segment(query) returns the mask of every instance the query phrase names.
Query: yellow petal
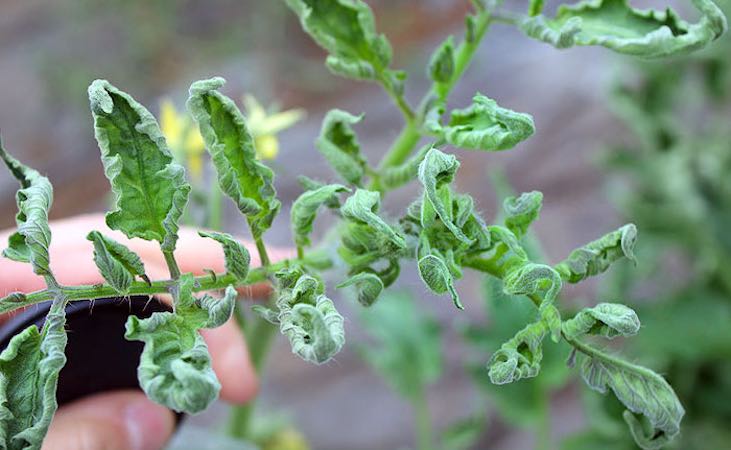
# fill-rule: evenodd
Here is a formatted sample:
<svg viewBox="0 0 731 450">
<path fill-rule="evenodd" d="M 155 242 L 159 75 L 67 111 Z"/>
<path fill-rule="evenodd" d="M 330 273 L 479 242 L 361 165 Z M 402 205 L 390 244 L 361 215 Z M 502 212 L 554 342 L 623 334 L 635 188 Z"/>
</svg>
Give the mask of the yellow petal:
<svg viewBox="0 0 731 450">
<path fill-rule="evenodd" d="M 274 114 L 266 118 L 260 129 L 261 134 L 276 134 L 292 126 L 296 123 L 304 118 L 306 114 L 303 109 L 293 109 Z"/>
<path fill-rule="evenodd" d="M 186 150 L 186 153 L 201 154 L 205 151 L 205 144 L 203 139 L 197 127 L 191 125 L 188 129 L 186 136 L 184 145 Z"/>
<path fill-rule="evenodd" d="M 266 119 L 267 114 L 265 110 L 255 97 L 247 93 L 243 98 L 243 102 L 245 107 L 247 120 L 247 124 L 254 135 L 260 134 L 259 129 Z"/>
<path fill-rule="evenodd" d="M 262 160 L 270 160 L 275 159 L 277 155 L 279 150 L 279 146 L 278 139 L 273 135 L 263 135 L 255 138 L 255 145 L 257 157 Z"/>
<path fill-rule="evenodd" d="M 180 116 L 175 108 L 174 104 L 169 99 L 165 99 L 161 102 L 160 109 L 160 128 L 169 145 L 176 150 L 180 150 L 181 136 L 184 127 Z"/>
</svg>

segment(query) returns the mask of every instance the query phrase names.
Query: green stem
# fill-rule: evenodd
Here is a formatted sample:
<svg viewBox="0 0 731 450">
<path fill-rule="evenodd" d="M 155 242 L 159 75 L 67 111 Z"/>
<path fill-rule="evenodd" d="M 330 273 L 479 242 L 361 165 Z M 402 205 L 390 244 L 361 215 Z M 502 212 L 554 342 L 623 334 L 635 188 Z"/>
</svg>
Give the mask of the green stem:
<svg viewBox="0 0 731 450">
<path fill-rule="evenodd" d="M 423 388 L 413 403 L 415 421 L 418 450 L 432 450 L 432 438 L 431 421 L 427 398 Z"/>
<path fill-rule="evenodd" d="M 209 291 L 223 289 L 230 285 L 240 287 L 251 285 L 267 281 L 270 275 L 292 264 L 300 264 L 322 270 L 332 267 L 332 262 L 324 251 L 310 252 L 304 259 L 286 259 L 265 267 L 252 269 L 244 282 L 237 280 L 235 276 L 227 274 L 212 274 L 195 277 L 194 292 Z M 118 296 L 119 294 L 114 288 L 107 284 L 98 284 L 94 285 L 83 285 L 70 287 L 62 286 L 37 291 L 27 294 L 12 294 L 0 300 L 0 314 L 9 312 L 13 310 L 51 300 L 59 293 L 63 294 L 69 301 L 90 300 Z M 168 293 L 171 286 L 175 285 L 175 280 L 170 279 L 148 283 L 141 281 L 132 282 L 127 296 L 150 295 Z"/>
<path fill-rule="evenodd" d="M 170 275 L 173 280 L 177 280 L 181 274 L 179 267 L 172 251 L 163 251 L 164 257 L 170 273 Z"/>
</svg>

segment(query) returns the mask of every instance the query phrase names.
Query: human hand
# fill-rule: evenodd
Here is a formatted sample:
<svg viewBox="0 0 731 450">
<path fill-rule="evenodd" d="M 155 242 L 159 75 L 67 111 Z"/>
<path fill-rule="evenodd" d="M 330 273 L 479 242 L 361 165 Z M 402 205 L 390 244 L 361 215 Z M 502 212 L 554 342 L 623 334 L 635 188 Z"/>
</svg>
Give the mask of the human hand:
<svg viewBox="0 0 731 450">
<path fill-rule="evenodd" d="M 59 409 L 51 424 L 43 449 L 71 449 L 86 450 L 99 449 L 149 450 L 162 448 L 173 432 L 175 419 L 171 411 L 149 400 L 141 391 L 128 390 L 96 394 L 69 404 Z M 50 223 L 53 236 L 50 252 L 51 267 L 59 282 L 66 285 L 93 284 L 103 281 L 93 261 L 93 244 L 85 238 L 88 230 L 98 230 L 124 244 L 140 255 L 145 264 L 147 275 L 152 279 L 167 279 L 169 275 L 163 256 L 156 244 L 138 239 L 130 240 L 120 233 L 107 228 L 102 215 L 85 215 Z M 227 402 L 241 404 L 250 400 L 257 392 L 258 383 L 241 330 L 232 319 L 218 329 L 201 330 L 211 353 L 213 368 L 222 384 L 221 397 Z M 211 240 L 199 237 L 195 231 L 182 228 L 175 256 L 182 271 L 202 275 L 206 269 L 224 272 L 224 262 L 221 247 Z M 30 292 L 46 287 L 43 278 L 34 274 L 30 265 L 0 258 L 0 297 L 14 291 Z M 269 291 L 269 286 L 263 284 L 245 288 L 244 295 L 253 298 L 265 297 Z M 289 255 L 287 251 L 274 248 L 268 251 L 274 261 Z M 252 245 L 245 244 L 251 250 L 253 267 L 260 264 Z M 0 242 L 5 243 L 11 231 L 1 231 Z"/>
</svg>

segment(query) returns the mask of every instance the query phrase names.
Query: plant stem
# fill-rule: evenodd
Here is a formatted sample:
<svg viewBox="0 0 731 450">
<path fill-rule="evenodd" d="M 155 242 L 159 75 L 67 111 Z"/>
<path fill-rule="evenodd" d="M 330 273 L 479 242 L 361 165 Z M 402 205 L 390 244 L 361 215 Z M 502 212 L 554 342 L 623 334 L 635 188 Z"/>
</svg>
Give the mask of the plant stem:
<svg viewBox="0 0 731 450">
<path fill-rule="evenodd" d="M 240 282 L 233 275 L 225 274 L 212 274 L 195 277 L 194 292 L 209 291 L 223 289 L 230 285 L 236 287 L 248 286 L 266 281 L 270 275 L 281 269 L 293 264 L 300 264 L 322 270 L 332 267 L 332 262 L 324 251 L 315 251 L 308 254 L 302 259 L 285 259 L 268 266 L 252 269 L 244 282 Z M 63 286 L 52 289 L 44 289 L 23 295 L 19 294 L 12 294 L 0 300 L 0 314 L 53 299 L 56 294 L 63 294 L 69 301 L 90 300 L 119 296 L 118 292 L 108 284 L 95 284 L 97 285 Z M 170 279 L 150 282 L 136 281 L 132 283 L 126 295 L 131 296 L 168 293 L 175 280 Z"/>
<path fill-rule="evenodd" d="M 416 431 L 417 445 L 419 450 L 432 450 L 432 440 L 431 421 L 427 398 L 423 388 L 420 393 L 413 403 Z"/>
<path fill-rule="evenodd" d="M 163 251 L 164 257 L 170 273 L 170 275 L 173 280 L 177 280 L 181 274 L 180 270 L 174 256 L 173 251 Z"/>
</svg>

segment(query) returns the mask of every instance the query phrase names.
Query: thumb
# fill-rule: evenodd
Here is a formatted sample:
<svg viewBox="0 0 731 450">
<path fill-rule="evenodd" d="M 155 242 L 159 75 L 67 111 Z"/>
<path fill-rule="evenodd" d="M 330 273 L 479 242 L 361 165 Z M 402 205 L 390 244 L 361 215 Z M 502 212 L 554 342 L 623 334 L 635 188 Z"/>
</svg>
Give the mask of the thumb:
<svg viewBox="0 0 731 450">
<path fill-rule="evenodd" d="M 43 446 L 43 450 L 157 450 L 163 447 L 173 432 L 175 420 L 172 412 L 148 399 L 139 391 L 129 390 L 98 394 L 77 401 L 60 408 L 53 420 Z"/>
</svg>

